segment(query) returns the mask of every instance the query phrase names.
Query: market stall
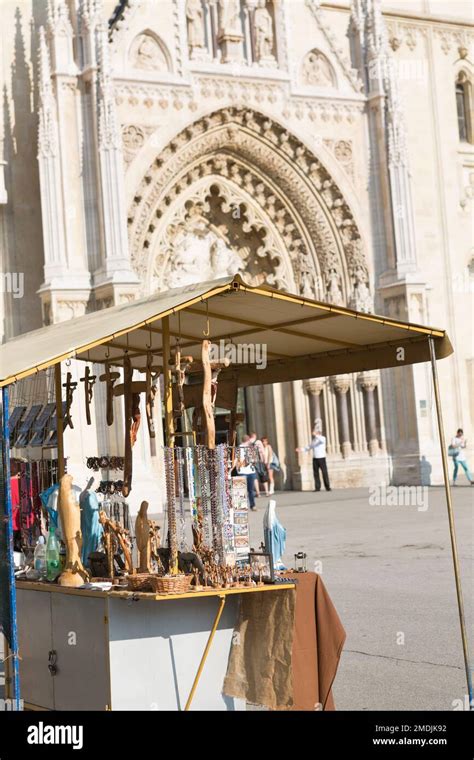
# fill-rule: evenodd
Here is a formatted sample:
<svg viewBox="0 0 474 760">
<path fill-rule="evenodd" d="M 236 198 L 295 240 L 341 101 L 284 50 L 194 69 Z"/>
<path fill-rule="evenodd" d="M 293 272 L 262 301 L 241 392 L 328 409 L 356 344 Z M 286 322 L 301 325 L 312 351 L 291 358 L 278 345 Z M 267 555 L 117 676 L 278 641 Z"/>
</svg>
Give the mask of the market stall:
<svg viewBox="0 0 474 760">
<path fill-rule="evenodd" d="M 173 605 L 180 604 L 190 635 L 180 666 L 191 673 L 196 650 L 193 627 L 199 618 L 193 610 L 220 600 L 206 630 L 206 640 L 185 706 L 188 710 L 204 673 L 211 677 L 206 663 L 214 649 L 220 656 L 211 690 L 220 700 L 226 660 L 235 661 L 232 635 L 236 608 L 226 624 L 221 618 L 228 599 L 245 599 L 263 594 L 268 604 L 288 606 L 289 633 L 285 642 L 288 676 L 296 677 L 291 652 L 296 631 L 294 578 L 275 577 L 265 564 L 251 564 L 241 482 L 232 474 L 242 466 L 252 466 L 252 447 L 243 452 L 235 443 L 237 390 L 241 387 L 431 361 L 432 365 L 466 673 L 470 690 L 467 644 L 435 360 L 449 355 L 453 350 L 445 331 L 388 319 L 302 298 L 266 287 L 248 287 L 239 276 L 163 293 L 38 330 L 0 347 L 0 384 L 3 388 L 2 405 L 4 477 L 2 491 L 8 543 L 12 543 L 9 455 L 8 389 L 13 383 L 55 366 L 57 454 L 59 487 L 58 510 L 66 557 L 55 588 L 23 586 L 18 595 L 19 606 L 41 597 L 52 599 L 67 592 L 76 600 L 97 592 L 102 604 L 120 608 L 119 600 L 147 597 L 147 608 L 160 609 L 160 625 L 165 625 Z M 87 497 L 81 511 L 72 492 L 72 477 L 64 472 L 63 430 L 70 410 L 71 385 L 62 390 L 60 363 L 72 357 L 87 362 L 83 389 L 87 412 L 97 378 L 90 375 L 89 363 L 102 364 L 107 397 L 106 424 L 114 425 L 113 399 L 123 396 L 123 492 L 126 497 L 133 487 L 133 445 L 141 419 L 140 397 L 144 399 L 149 437 L 155 434 L 153 408 L 160 381 L 163 385 L 165 444 L 164 455 L 167 498 L 166 531 L 162 547 L 155 526 L 147 517 L 148 503 L 142 502 L 135 529 L 138 558 L 134 562 L 126 529 Z M 17 605 L 11 552 L 1 562 L 10 624 L 6 631 L 10 647 L 13 694 L 19 696 Z M 241 339 L 266 345 L 268 360 L 264 368 L 251 361 L 232 363 L 224 350 L 216 357 L 212 346 L 235 346 Z M 214 410 L 217 405 L 230 410 L 227 442 L 216 445 Z M 109 684 L 105 689 L 104 706 L 117 703 L 118 672 L 107 654 Z M 186 409 L 193 409 L 192 430 L 178 435 L 177 424 Z M 144 623 L 135 625 L 135 636 L 115 628 L 118 642 L 143 637 Z M 98 578 L 108 583 L 107 590 L 86 589 L 83 584 Z M 227 630 L 227 639 L 213 645 L 214 636 Z M 185 490 L 192 525 L 186 525 Z M 335 651 L 340 653 L 341 637 L 334 633 Z M 174 706 L 182 707 L 183 695 L 180 690 Z M 82 553 L 83 538 L 90 550 L 86 558 Z M 266 556 L 274 567 L 269 546 L 265 546 Z M 290 693 L 282 706 L 291 706 L 293 698 Z M 256 663 L 244 663 L 247 674 Z M 85 526 L 81 521 L 87 511 L 90 519 Z M 108 638 L 105 647 L 110 654 L 113 650 Z M 192 552 L 189 545 L 189 528 L 192 532 Z M 318 662 L 325 653 L 315 652 Z"/>
</svg>

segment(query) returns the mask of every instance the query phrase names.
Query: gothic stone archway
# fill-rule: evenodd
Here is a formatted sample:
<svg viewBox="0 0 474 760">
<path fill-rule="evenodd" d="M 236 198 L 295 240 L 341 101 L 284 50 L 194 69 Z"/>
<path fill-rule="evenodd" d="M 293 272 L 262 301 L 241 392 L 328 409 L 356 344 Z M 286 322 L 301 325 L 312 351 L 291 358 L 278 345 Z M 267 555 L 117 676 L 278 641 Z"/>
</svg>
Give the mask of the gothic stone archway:
<svg viewBox="0 0 474 760">
<path fill-rule="evenodd" d="M 359 228 L 349 205 L 325 166 L 300 140 L 270 118 L 250 110 L 229 108 L 214 112 L 187 127 L 163 149 L 149 167 L 135 193 L 128 216 L 130 250 L 133 266 L 141 282 L 144 294 L 197 281 L 210 279 L 241 270 L 253 285 L 264 280 L 289 291 L 367 311 L 372 309 L 367 260 Z M 285 393 L 279 388 L 249 389 L 247 400 L 250 423 L 267 432 L 285 463 L 286 488 L 309 488 L 312 482 L 310 465 L 298 462 L 294 446 L 305 443 L 311 431 L 309 392 L 302 384 L 292 383 Z M 339 461 L 341 473 L 335 484 L 344 482 L 348 468 L 339 458 L 353 455 L 368 456 L 368 433 L 365 429 L 363 399 L 355 378 L 337 384 L 325 383 L 321 395 L 333 471 Z M 352 441 L 339 435 L 339 393 L 353 423 L 347 425 Z M 354 479 L 362 471 L 357 461 Z"/>
<path fill-rule="evenodd" d="M 360 233 L 352 212 L 336 184 L 319 159 L 293 135 L 274 121 L 259 113 L 245 109 L 227 108 L 213 113 L 188 126 L 162 151 L 149 168 L 136 191 L 128 216 L 130 248 L 133 266 L 143 284 L 144 292 L 185 284 L 193 279 L 205 279 L 211 272 L 216 276 L 240 269 L 255 283 L 263 278 L 279 287 L 339 304 L 346 303 L 363 310 L 371 310 L 368 266 Z"/>
</svg>

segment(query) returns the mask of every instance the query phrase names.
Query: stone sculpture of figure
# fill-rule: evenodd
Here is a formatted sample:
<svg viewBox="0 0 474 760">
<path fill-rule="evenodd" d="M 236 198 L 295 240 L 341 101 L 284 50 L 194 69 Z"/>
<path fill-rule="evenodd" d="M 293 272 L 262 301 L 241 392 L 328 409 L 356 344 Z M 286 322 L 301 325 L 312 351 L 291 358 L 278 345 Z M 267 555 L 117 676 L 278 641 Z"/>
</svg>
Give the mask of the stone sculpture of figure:
<svg viewBox="0 0 474 760">
<path fill-rule="evenodd" d="M 338 305 L 342 305 L 343 300 L 342 295 L 340 284 L 340 278 L 338 273 L 335 269 L 331 269 L 328 274 L 326 278 L 326 284 L 328 301 L 333 304 Z"/>
<path fill-rule="evenodd" d="M 255 47 L 256 58 L 258 62 L 267 60 L 274 59 L 273 52 L 274 35 L 273 30 L 273 21 L 271 16 L 266 7 L 266 0 L 258 0 L 258 5 L 254 13 Z"/>
<path fill-rule="evenodd" d="M 302 271 L 300 277 L 300 295 L 305 298 L 314 299 L 314 290 L 312 284 L 314 278 L 310 271 Z"/>
<path fill-rule="evenodd" d="M 98 551 L 101 537 L 103 532 L 103 528 L 99 521 L 99 502 L 95 492 L 91 488 L 94 478 L 91 478 L 86 487 L 81 493 L 79 499 L 81 514 L 82 550 L 81 554 L 82 562 L 85 567 L 90 567 L 89 558 L 92 553 Z"/>
<path fill-rule="evenodd" d="M 368 284 L 368 276 L 363 267 L 358 265 L 353 273 L 353 279 L 354 281 L 352 299 L 352 305 L 355 310 L 366 312 L 372 312 L 373 304 Z"/>
<path fill-rule="evenodd" d="M 140 68 L 147 69 L 151 69 L 162 68 L 162 63 L 159 49 L 156 42 L 148 35 L 143 35 L 140 39 L 136 52 L 135 65 Z"/>
<path fill-rule="evenodd" d="M 219 35 L 241 35 L 242 33 L 240 14 L 240 0 L 219 0 Z"/>
<path fill-rule="evenodd" d="M 187 0 L 186 7 L 187 30 L 189 51 L 192 56 L 194 49 L 201 49 L 205 47 L 204 25 L 203 10 L 201 0 Z"/>
</svg>

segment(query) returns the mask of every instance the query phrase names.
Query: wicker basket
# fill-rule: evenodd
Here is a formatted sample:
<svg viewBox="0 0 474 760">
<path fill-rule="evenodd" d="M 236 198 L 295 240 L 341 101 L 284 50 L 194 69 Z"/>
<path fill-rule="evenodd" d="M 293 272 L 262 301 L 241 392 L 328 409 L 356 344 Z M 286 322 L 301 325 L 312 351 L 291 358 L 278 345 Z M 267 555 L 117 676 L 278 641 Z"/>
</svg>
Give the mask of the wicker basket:
<svg viewBox="0 0 474 760">
<path fill-rule="evenodd" d="M 179 574 L 172 576 L 152 576 L 152 586 L 154 591 L 159 594 L 174 594 L 185 593 L 189 590 L 191 582 L 193 578 L 193 574 Z"/>
<path fill-rule="evenodd" d="M 148 573 L 136 573 L 128 576 L 128 584 L 129 588 L 135 591 L 153 591 L 153 586 L 152 584 L 154 576 Z"/>
</svg>

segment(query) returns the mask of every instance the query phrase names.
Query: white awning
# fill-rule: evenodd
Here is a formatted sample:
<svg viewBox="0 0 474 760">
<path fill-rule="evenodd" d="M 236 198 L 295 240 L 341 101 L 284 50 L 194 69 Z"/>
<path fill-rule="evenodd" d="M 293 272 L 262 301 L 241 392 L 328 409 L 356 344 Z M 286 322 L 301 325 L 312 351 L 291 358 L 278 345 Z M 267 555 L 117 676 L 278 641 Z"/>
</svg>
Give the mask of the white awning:
<svg viewBox="0 0 474 760">
<path fill-rule="evenodd" d="M 221 378 L 233 376 L 240 386 L 255 385 L 411 364 L 430 360 L 428 338 L 433 336 L 437 359 L 450 355 L 453 350 L 445 330 L 394 320 L 300 297 L 265 286 L 253 287 L 247 286 L 239 275 L 152 295 L 143 299 L 95 312 L 22 335 L 0 346 L 0 387 L 73 357 L 99 363 L 121 364 L 127 351 L 134 367 L 143 371 L 150 351 L 155 356 L 154 363 L 158 365 L 163 351 L 161 318 L 169 316 L 171 346 L 179 338 L 182 352 L 199 358 L 202 343 L 209 325 L 209 339 L 215 343 L 232 341 L 235 345 L 252 344 L 266 347 L 266 368 L 260 368 L 254 360 L 236 364 L 221 373 Z"/>
</svg>

